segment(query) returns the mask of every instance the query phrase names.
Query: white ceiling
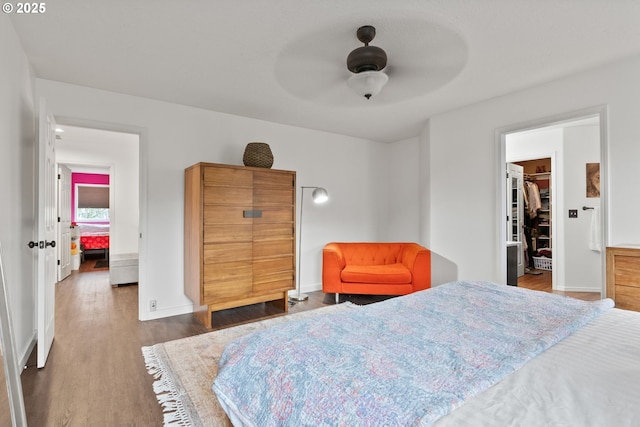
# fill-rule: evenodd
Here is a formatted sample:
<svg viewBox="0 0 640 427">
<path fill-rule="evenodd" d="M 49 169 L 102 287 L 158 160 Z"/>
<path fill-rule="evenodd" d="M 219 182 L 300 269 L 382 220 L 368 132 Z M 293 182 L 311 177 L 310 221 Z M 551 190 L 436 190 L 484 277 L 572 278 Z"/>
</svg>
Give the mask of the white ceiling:
<svg viewBox="0 0 640 427">
<path fill-rule="evenodd" d="M 400 140 L 417 135 L 427 117 L 465 105 L 505 94 L 605 63 L 640 54 L 640 0 L 165 0 L 57 0 L 46 2 L 46 12 L 39 15 L 9 15 L 37 77 L 140 96 L 222 112 L 386 142 Z M 344 65 L 349 51 L 361 45 L 354 35 L 357 27 L 372 24 L 378 29 L 373 44 L 387 50 L 389 82 L 380 95 L 368 100 L 356 96 L 345 83 L 350 74 Z"/>
</svg>

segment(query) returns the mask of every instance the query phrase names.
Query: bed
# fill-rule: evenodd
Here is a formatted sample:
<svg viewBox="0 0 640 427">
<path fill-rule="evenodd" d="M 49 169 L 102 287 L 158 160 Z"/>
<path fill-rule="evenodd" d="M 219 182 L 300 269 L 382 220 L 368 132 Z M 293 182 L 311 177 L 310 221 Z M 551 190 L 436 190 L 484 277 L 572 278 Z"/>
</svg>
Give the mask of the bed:
<svg viewBox="0 0 640 427">
<path fill-rule="evenodd" d="M 110 244 L 109 232 L 110 224 L 99 224 L 78 223 L 82 255 L 83 261 L 86 254 L 97 253 L 104 253 L 104 258 L 109 259 L 109 242 Z"/>
<path fill-rule="evenodd" d="M 232 423 L 237 426 L 299 425 L 400 426 L 415 425 L 443 427 L 462 426 L 599 426 L 608 425 L 625 426 L 640 425 L 640 314 L 612 308 L 612 300 L 588 302 L 546 293 L 484 282 L 464 282 L 446 284 L 428 290 L 374 304 L 278 325 L 237 339 L 228 345 L 223 352 L 212 388 Z"/>
</svg>

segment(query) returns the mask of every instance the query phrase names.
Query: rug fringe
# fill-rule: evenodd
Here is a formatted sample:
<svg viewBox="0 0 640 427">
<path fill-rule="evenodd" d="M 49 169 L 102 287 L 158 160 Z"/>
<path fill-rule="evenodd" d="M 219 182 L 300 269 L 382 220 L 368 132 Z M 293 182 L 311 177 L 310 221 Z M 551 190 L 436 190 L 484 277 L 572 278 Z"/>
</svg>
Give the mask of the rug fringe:
<svg viewBox="0 0 640 427">
<path fill-rule="evenodd" d="M 169 427 L 188 427 L 192 425 L 185 409 L 180 399 L 181 393 L 178 392 L 169 374 L 165 371 L 164 367 L 153 346 L 149 347 L 142 347 L 142 352 L 145 362 L 145 366 L 149 374 L 154 378 L 153 389 L 157 399 L 163 411 L 164 423 L 163 425 Z"/>
</svg>

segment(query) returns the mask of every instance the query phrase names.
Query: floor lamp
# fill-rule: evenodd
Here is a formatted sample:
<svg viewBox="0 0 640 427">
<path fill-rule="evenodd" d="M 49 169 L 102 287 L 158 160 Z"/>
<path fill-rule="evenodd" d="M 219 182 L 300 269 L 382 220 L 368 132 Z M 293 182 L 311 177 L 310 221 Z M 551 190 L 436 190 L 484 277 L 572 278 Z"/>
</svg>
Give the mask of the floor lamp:
<svg viewBox="0 0 640 427">
<path fill-rule="evenodd" d="M 301 188 L 300 211 L 299 227 L 298 258 L 297 287 L 297 292 L 295 296 L 290 296 L 290 300 L 297 301 L 304 301 L 308 299 L 308 295 L 299 293 L 301 292 L 301 275 L 302 241 L 302 219 L 304 203 L 304 189 L 314 189 L 312 193 L 313 200 L 316 204 L 325 203 L 328 199 L 328 192 L 323 187 L 308 187 L 302 186 Z"/>
</svg>

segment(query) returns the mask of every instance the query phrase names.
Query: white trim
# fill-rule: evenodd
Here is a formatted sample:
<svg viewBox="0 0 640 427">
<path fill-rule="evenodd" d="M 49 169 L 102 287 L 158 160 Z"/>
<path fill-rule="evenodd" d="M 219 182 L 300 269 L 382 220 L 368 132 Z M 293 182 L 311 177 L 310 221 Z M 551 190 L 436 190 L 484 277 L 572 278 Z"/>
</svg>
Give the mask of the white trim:
<svg viewBox="0 0 640 427">
<path fill-rule="evenodd" d="M 507 172 L 506 161 L 506 135 L 534 129 L 543 128 L 595 116 L 599 117 L 600 138 L 601 189 L 605 189 L 601 194 L 601 217 L 604 247 L 608 246 L 610 228 L 608 221 L 608 211 L 609 207 L 608 198 L 609 189 L 608 170 L 608 105 L 601 105 L 571 112 L 533 120 L 496 129 L 494 133 L 499 159 L 496 177 L 497 192 L 500 196 L 496 215 L 497 225 L 500 237 L 497 243 L 498 265 L 501 281 L 506 283 L 506 218 L 504 213 L 507 199 L 505 182 L 504 178 Z M 602 285 L 601 292 L 601 297 L 606 296 L 606 253 L 604 249 L 601 253 L 601 281 Z M 554 269 L 552 276 L 554 290 L 557 282 Z M 552 182 L 558 182 L 554 175 L 555 168 L 552 168 Z M 552 216 L 557 218 L 557 212 L 552 212 Z M 557 210 L 555 202 L 552 209 Z"/>
<path fill-rule="evenodd" d="M 308 293 L 322 290 L 322 283 L 317 283 L 313 284 L 309 284 L 301 285 L 300 289 L 301 293 Z M 295 296 L 297 292 L 297 288 L 289 291 L 289 296 Z"/>
</svg>

